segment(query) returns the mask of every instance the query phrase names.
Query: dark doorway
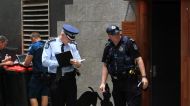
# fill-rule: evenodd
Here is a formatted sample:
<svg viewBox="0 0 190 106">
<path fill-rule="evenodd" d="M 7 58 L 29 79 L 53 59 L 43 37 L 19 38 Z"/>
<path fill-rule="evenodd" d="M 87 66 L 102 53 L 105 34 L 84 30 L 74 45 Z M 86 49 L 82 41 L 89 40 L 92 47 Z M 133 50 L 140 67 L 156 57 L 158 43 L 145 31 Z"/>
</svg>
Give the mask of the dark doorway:
<svg viewBox="0 0 190 106">
<path fill-rule="evenodd" d="M 152 73 L 151 100 L 151 106 L 180 106 L 180 5 L 179 1 L 175 0 L 161 0 L 163 1 L 157 0 L 153 0 L 151 3 L 151 25 L 152 47 Z"/>
</svg>

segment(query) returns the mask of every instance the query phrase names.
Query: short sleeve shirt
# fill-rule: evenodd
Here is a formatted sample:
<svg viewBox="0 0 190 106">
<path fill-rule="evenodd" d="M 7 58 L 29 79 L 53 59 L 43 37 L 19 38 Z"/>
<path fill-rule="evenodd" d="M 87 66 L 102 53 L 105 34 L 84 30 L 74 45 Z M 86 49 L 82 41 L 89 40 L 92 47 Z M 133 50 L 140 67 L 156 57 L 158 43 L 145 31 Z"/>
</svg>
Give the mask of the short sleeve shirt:
<svg viewBox="0 0 190 106">
<path fill-rule="evenodd" d="M 42 55 L 43 46 L 45 42 L 43 41 L 38 41 L 33 43 L 32 43 L 30 47 L 29 48 L 28 55 L 32 55 L 33 57 L 33 61 L 32 59 L 33 65 L 33 67 L 39 70 L 43 70 L 46 68 L 42 66 L 41 58 L 43 57 L 41 57 Z"/>
<path fill-rule="evenodd" d="M 109 50 L 112 48 L 120 48 L 118 47 L 122 45 L 120 44 L 126 43 L 126 45 L 128 49 L 128 51 L 127 51 L 130 55 L 131 56 L 133 57 L 131 58 L 135 58 L 133 59 L 140 57 L 139 49 L 138 48 L 134 40 L 126 36 L 123 36 L 118 44 L 119 45 L 114 45 L 114 43 L 110 40 L 108 40 L 108 41 L 105 48 L 103 53 L 102 62 L 106 63 L 106 60 L 109 53 Z M 127 43 L 124 41 L 127 40 Z"/>
<path fill-rule="evenodd" d="M 55 55 L 61 53 L 62 53 L 61 47 L 63 43 L 62 42 L 58 37 L 52 40 L 48 43 L 48 42 L 46 43 L 42 54 L 42 61 L 43 65 L 48 67 L 48 72 L 51 73 L 56 73 L 57 68 L 59 65 Z M 64 52 L 70 51 L 74 59 L 81 59 L 79 52 L 75 43 L 69 43 L 66 45 L 64 45 Z M 62 67 L 62 73 L 64 76 L 64 73 L 73 71 L 74 69 L 75 68 L 71 65 L 72 66 Z"/>
</svg>

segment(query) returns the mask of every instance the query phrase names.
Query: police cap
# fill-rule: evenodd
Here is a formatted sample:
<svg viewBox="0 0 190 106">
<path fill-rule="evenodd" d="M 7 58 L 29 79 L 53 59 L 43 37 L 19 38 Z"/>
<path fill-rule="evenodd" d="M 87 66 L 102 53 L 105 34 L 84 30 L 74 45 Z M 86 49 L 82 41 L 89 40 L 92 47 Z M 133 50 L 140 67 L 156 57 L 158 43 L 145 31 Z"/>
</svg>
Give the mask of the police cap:
<svg viewBox="0 0 190 106">
<path fill-rule="evenodd" d="M 79 33 L 79 30 L 75 27 L 69 24 L 63 24 L 63 30 L 64 32 L 70 40 L 74 40 L 75 39 L 75 35 Z"/>
<path fill-rule="evenodd" d="M 111 25 L 107 27 L 106 31 L 108 35 L 115 35 L 121 31 L 118 26 L 114 25 Z"/>
</svg>

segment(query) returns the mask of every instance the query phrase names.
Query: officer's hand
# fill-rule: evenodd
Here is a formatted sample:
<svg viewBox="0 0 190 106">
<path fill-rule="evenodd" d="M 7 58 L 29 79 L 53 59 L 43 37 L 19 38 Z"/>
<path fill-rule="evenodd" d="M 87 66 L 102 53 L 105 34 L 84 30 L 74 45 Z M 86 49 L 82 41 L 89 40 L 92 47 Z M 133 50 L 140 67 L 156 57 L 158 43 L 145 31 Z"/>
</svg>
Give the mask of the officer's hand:
<svg viewBox="0 0 190 106">
<path fill-rule="evenodd" d="M 4 65 L 13 65 L 15 63 L 12 61 L 8 61 L 4 62 Z"/>
<path fill-rule="evenodd" d="M 73 66 L 74 64 L 74 67 L 79 68 L 81 65 L 81 63 L 75 59 L 71 59 L 70 62 Z"/>
<path fill-rule="evenodd" d="M 11 56 L 7 56 L 9 55 L 7 53 L 4 59 L 4 60 L 1 61 L 3 62 L 11 61 Z"/>
<path fill-rule="evenodd" d="M 142 77 L 142 81 L 141 81 L 143 85 L 142 88 L 145 89 L 148 87 L 148 81 L 146 77 Z"/>
<path fill-rule="evenodd" d="M 102 83 L 99 88 L 101 92 L 105 92 L 105 85 L 106 84 Z"/>
</svg>

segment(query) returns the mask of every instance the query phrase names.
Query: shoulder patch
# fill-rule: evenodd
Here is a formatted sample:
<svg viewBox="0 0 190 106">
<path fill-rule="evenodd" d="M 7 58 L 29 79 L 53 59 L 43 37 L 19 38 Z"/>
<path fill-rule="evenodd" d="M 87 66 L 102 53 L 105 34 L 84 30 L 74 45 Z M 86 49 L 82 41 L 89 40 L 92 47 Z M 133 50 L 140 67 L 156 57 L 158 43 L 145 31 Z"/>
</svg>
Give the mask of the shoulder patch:
<svg viewBox="0 0 190 106">
<path fill-rule="evenodd" d="M 134 42 L 133 45 L 134 50 L 138 50 L 138 48 L 136 44 Z"/>
<path fill-rule="evenodd" d="M 77 50 L 78 50 L 78 46 L 76 41 L 71 41 L 70 44 L 74 44 L 75 45 Z"/>
<path fill-rule="evenodd" d="M 135 40 L 131 38 L 129 39 L 131 43 L 134 50 L 138 50 L 138 46 L 136 44 Z"/>
</svg>

